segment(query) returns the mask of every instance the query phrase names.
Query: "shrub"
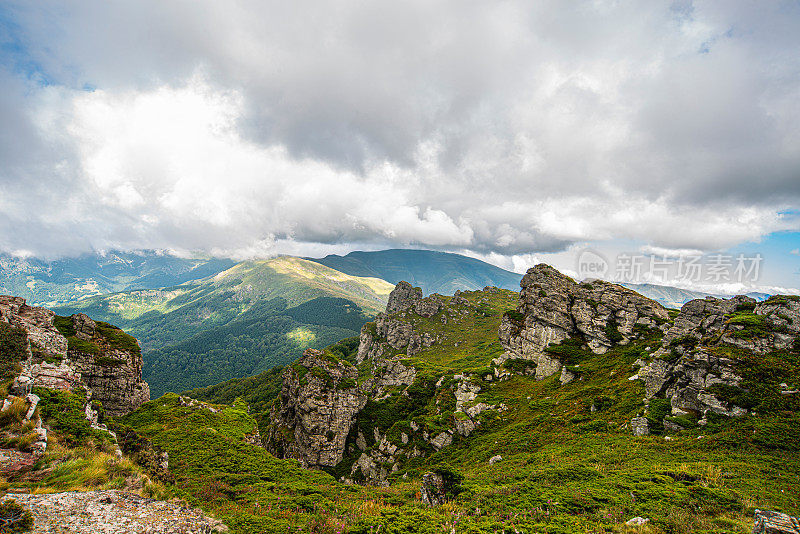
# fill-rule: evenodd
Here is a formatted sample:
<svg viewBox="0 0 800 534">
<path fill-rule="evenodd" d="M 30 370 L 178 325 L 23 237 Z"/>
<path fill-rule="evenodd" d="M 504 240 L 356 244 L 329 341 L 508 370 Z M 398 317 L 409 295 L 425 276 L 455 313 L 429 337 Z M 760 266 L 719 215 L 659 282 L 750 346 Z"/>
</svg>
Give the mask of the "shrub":
<svg viewBox="0 0 800 534">
<path fill-rule="evenodd" d="M 24 329 L 12 326 L 4 322 L 0 322 L 0 381 L 15 376 L 19 371 L 19 362 L 27 358 L 27 335 Z"/>
<path fill-rule="evenodd" d="M 32 514 L 13 499 L 10 499 L 0 503 L 0 531 L 4 534 L 12 534 L 29 532 L 33 525 L 33 519 Z"/>
</svg>

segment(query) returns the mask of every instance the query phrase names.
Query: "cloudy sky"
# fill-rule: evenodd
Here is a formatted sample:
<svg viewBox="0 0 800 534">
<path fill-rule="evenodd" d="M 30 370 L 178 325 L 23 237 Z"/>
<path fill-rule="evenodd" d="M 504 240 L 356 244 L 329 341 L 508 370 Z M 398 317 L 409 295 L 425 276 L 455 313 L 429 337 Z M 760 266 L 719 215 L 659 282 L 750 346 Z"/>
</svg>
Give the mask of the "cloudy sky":
<svg viewBox="0 0 800 534">
<path fill-rule="evenodd" d="M 764 254 L 764 284 L 800 287 L 800 2 L 618 2 L 425 0 L 401 2 L 325 1 L 149 1 L 81 2 L 0 0 L 0 251 L 50 257 L 94 250 L 158 248 L 249 257 L 280 253 L 315 254 L 406 246 L 465 252 L 517 270 L 542 259 L 569 266 L 586 246 L 608 256 L 623 252 L 677 255 L 678 251 Z"/>
</svg>

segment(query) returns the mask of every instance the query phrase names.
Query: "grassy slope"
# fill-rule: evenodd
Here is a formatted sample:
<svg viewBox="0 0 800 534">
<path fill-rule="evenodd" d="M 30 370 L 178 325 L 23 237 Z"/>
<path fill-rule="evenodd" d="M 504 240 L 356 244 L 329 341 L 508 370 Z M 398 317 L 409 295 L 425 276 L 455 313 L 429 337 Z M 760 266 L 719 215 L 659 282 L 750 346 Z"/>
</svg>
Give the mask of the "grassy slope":
<svg viewBox="0 0 800 534">
<path fill-rule="evenodd" d="M 495 286 L 508 289 L 517 290 L 521 276 L 476 259 L 455 254 L 424 250 L 414 250 L 395 249 L 373 252 L 353 252 L 344 256 L 332 255 L 313 260 L 340 271 L 357 276 L 371 276 L 384 279 L 394 284 L 402 280 L 409 281 L 412 285 L 421 287 L 426 295 L 431 293 L 452 294 L 457 290 L 474 290 L 489 286 Z"/>
<path fill-rule="evenodd" d="M 510 408 L 501 414 L 488 413 L 481 428 L 468 438 L 456 437 L 453 445 L 425 459 L 408 461 L 393 477 L 390 489 L 351 488 L 350 503 L 340 502 L 327 512 L 345 523 L 343 531 L 368 532 L 366 525 L 385 525 L 380 532 L 442 532 L 457 524 L 456 532 L 512 532 L 636 532 L 623 522 L 639 514 L 653 521 L 640 532 L 750 532 L 753 508 L 777 509 L 794 515 L 800 514 L 800 461 L 796 455 L 800 442 L 797 400 L 776 394 L 778 381 L 800 381 L 800 357 L 795 351 L 756 359 L 738 354 L 741 370 L 753 386 L 764 383 L 758 415 L 734 420 L 712 420 L 706 428 L 697 427 L 669 436 L 633 437 L 626 425 L 644 408 L 642 382 L 627 380 L 635 371 L 631 363 L 647 354 L 644 348 L 656 346 L 661 334 L 652 331 L 626 347 L 617 347 L 600 356 L 579 350 L 572 351 L 571 362 L 578 363 L 582 378 L 562 387 L 556 375 L 540 382 L 521 375 L 504 382 L 486 384 L 478 399 L 493 404 L 504 403 Z M 477 292 L 465 295 L 479 310 L 443 325 L 439 315 L 427 320 L 408 314 L 408 319 L 447 336 L 446 340 L 408 361 L 418 367 L 420 381 L 444 372 L 480 371 L 500 349 L 496 333 L 503 312 L 517 302 L 511 291 L 492 294 Z M 358 424 L 374 424 L 385 429 L 405 427 L 409 418 L 432 429 L 447 422 L 454 404 L 441 389 L 439 396 L 429 398 L 422 409 L 410 414 L 397 410 L 399 394 L 366 411 L 375 418 Z M 418 507 L 419 476 L 434 466 L 449 466 L 464 475 L 463 491 L 454 503 L 429 511 Z M 357 520 L 350 517 L 357 505 L 370 510 Z M 323 490 L 324 496 L 335 494 L 332 481 Z M 497 454 L 504 458 L 490 467 L 488 459 Z M 312 519 L 298 516 L 296 526 Z M 311 532 L 336 532 L 319 527 Z"/>
<path fill-rule="evenodd" d="M 124 292 L 82 300 L 56 309 L 62 315 L 80 312 L 119 325 L 136 336 L 144 348 L 144 378 L 149 382 L 154 398 L 169 390 L 175 391 L 213 384 L 235 377 L 250 375 L 292 361 L 298 352 L 308 347 L 321 348 L 342 338 L 355 335 L 366 320 L 384 307 L 392 286 L 383 280 L 349 276 L 313 262 L 291 257 L 279 257 L 271 260 L 243 262 L 210 278 L 166 289 Z"/>
</svg>

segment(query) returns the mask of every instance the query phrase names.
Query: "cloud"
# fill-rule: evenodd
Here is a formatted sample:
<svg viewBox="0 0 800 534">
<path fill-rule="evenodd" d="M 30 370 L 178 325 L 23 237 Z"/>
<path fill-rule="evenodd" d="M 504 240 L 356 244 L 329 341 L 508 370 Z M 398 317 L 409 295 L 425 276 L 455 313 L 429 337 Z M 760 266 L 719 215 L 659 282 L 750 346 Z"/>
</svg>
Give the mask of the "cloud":
<svg viewBox="0 0 800 534">
<path fill-rule="evenodd" d="M 648 251 L 719 250 L 778 231 L 800 228 L 790 209 L 800 201 L 800 117 L 796 26 L 800 8 L 789 4 L 709 3 L 643 4 L 416 1 L 382 6 L 347 1 L 335 3 L 301 2 L 199 2 L 192 5 L 159 2 L 71 3 L 8 3 L 0 22 L 7 69 L 0 68 L 0 250 L 30 250 L 42 255 L 71 253 L 94 248 L 163 248 L 261 256 L 288 250 L 333 250 L 348 243 L 366 247 L 405 245 L 471 251 L 518 270 L 538 254 L 565 250 L 577 242 L 627 239 L 645 243 Z"/>
</svg>

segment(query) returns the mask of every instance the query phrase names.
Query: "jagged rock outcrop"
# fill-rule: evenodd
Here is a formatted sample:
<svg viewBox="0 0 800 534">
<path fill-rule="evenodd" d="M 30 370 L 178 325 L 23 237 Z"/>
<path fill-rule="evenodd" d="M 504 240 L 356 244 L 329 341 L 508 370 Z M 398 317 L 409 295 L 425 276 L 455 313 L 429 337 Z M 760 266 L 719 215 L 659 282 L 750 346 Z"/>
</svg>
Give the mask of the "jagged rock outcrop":
<svg viewBox="0 0 800 534">
<path fill-rule="evenodd" d="M 79 386 L 86 387 L 91 398 L 102 403 L 106 412 L 113 416 L 124 415 L 149 400 L 149 386 L 141 379 L 142 359 L 137 341 L 119 329 L 105 323 L 97 323 L 84 314 L 76 314 L 68 318 L 61 318 L 57 325 L 55 313 L 44 308 L 28 306 L 23 298 L 0 296 L 0 321 L 24 330 L 28 340 L 27 359 L 22 362 L 22 373 L 16 378 L 13 389 L 18 393 L 27 393 L 32 386 L 38 386 L 69 391 Z"/>
<path fill-rule="evenodd" d="M 386 309 L 386 313 L 393 313 L 405 310 L 411 307 L 418 301 L 422 299 L 423 295 L 421 288 L 412 286 L 407 281 L 401 281 L 396 286 L 389 296 Z"/>
<path fill-rule="evenodd" d="M 18 297 L 0 295 L 0 321 L 25 330 L 29 341 L 29 356 L 32 351 L 66 358 L 68 345 L 66 339 L 54 325 L 55 314 L 50 310 L 44 308 L 27 306 L 25 299 Z"/>
<path fill-rule="evenodd" d="M 271 419 L 267 440 L 267 447 L 275 456 L 298 459 L 304 466 L 317 468 L 335 466 L 342 460 L 346 440 L 357 414 L 366 405 L 367 397 L 357 385 L 358 370 L 346 362 L 339 361 L 322 351 L 307 349 L 300 360 L 285 369 L 281 394 L 270 415 Z"/>
<path fill-rule="evenodd" d="M 775 296 L 760 304 L 748 296 L 737 296 L 729 299 L 707 298 L 693 300 L 685 304 L 663 337 L 661 346 L 655 351 L 651 362 L 636 362 L 641 367 L 636 377 L 644 382 L 646 399 L 662 397 L 670 400 L 672 416 L 697 416 L 702 424 L 707 413 L 729 416 L 740 416 L 747 413 L 747 409 L 722 400 L 714 392 L 716 386 L 737 387 L 743 379 L 739 374 L 736 361 L 713 348 L 723 345 L 730 345 L 759 354 L 793 347 L 800 332 L 800 299 L 784 296 Z M 664 423 L 668 429 L 677 429 L 674 424 Z"/>
<path fill-rule="evenodd" d="M 68 355 L 74 369 L 81 374 L 81 381 L 91 389 L 93 399 L 102 403 L 107 414 L 117 416 L 126 414 L 150 400 L 150 393 L 148 384 L 142 380 L 142 356 L 137 342 L 119 329 L 107 324 L 99 329 L 97 324 L 84 314 L 76 314 L 70 317 L 77 336 L 88 344 L 82 345 L 68 351 Z M 98 352 L 81 349 L 87 345 L 98 347 Z M 124 342 L 119 342 L 119 338 L 123 338 Z"/>
<path fill-rule="evenodd" d="M 668 320 L 667 310 L 657 303 L 621 286 L 602 281 L 578 284 L 549 265 L 540 264 L 528 270 L 520 284 L 521 290 L 516 314 L 506 315 L 501 325 L 499 335 L 506 352 L 497 363 L 509 358 L 531 360 L 536 363 L 536 378 L 541 379 L 562 370 L 562 362 L 545 351 L 548 346 L 559 343 L 571 337 L 580 337 L 593 352 L 602 354 L 616 343 L 623 344 L 629 342 L 637 325 L 654 328 Z"/>
<path fill-rule="evenodd" d="M 690 301 L 682 307 L 672 326 L 664 335 L 663 346 L 656 354 L 658 356 L 669 353 L 673 349 L 682 354 L 685 346 L 700 343 L 706 345 L 731 344 L 761 354 L 775 350 L 790 348 L 800 332 L 800 299 L 789 296 L 776 296 L 759 303 L 747 296 L 737 296 L 730 299 L 721 299 L 710 297 Z"/>
</svg>

